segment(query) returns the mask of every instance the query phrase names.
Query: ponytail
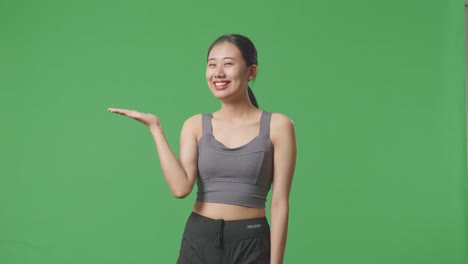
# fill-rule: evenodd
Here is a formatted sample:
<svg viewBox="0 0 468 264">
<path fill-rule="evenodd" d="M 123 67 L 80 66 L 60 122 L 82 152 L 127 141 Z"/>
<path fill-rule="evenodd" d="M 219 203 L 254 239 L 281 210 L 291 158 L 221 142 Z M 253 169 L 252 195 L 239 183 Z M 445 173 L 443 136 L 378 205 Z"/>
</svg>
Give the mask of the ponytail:
<svg viewBox="0 0 468 264">
<path fill-rule="evenodd" d="M 248 94 L 251 104 L 257 108 L 259 108 L 257 101 L 253 93 L 251 88 L 250 87 L 249 85 L 248 87 Z"/>
</svg>

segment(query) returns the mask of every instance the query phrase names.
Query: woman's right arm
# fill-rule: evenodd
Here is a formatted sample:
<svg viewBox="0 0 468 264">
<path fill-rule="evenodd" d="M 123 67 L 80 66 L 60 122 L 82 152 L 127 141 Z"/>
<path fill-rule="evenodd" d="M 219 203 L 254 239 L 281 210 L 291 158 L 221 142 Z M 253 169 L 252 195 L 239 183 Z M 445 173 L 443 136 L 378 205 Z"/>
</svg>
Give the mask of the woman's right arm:
<svg viewBox="0 0 468 264">
<path fill-rule="evenodd" d="M 197 123 L 201 124 L 201 120 L 199 116 L 194 116 L 185 121 L 181 132 L 180 139 L 179 159 L 176 158 L 168 143 L 160 125 L 153 125 L 149 126 L 150 130 L 155 142 L 162 170 L 167 183 L 173 195 L 177 198 L 183 198 L 189 195 L 193 188 L 197 175 L 198 142 L 199 125 Z"/>
<path fill-rule="evenodd" d="M 162 129 L 158 118 L 153 115 L 132 110 L 113 108 L 108 108 L 109 112 L 120 114 L 134 119 L 146 125 L 150 130 L 154 140 L 158 154 L 164 177 L 173 195 L 177 198 L 183 198 L 189 195 L 193 188 L 197 176 L 198 140 L 201 129 L 201 115 L 194 116 L 186 120 L 183 126 L 180 138 L 180 142 L 179 159 L 177 159 L 169 145 Z"/>
</svg>

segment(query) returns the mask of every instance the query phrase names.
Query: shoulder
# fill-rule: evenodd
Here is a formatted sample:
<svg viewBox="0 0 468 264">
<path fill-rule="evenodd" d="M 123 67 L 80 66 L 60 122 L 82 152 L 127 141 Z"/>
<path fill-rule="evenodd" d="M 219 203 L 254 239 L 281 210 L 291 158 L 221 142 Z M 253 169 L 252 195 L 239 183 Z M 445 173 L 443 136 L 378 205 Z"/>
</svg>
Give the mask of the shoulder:
<svg viewBox="0 0 468 264">
<path fill-rule="evenodd" d="M 271 118 L 271 124 L 270 126 L 272 130 L 279 130 L 288 129 L 292 129 L 294 128 L 294 124 L 292 120 L 287 116 L 283 114 L 279 113 L 272 113 Z"/>
<path fill-rule="evenodd" d="M 271 117 L 270 132 L 270 136 L 273 143 L 289 138 L 289 139 L 294 138 L 295 133 L 294 128 L 294 124 L 292 120 L 287 116 L 283 114 L 279 113 L 272 113 Z"/>
<path fill-rule="evenodd" d="M 182 132 L 185 134 L 192 134 L 190 135 L 197 137 L 195 138 L 200 138 L 202 133 L 202 114 L 196 114 L 186 119 L 184 123 L 182 128 Z"/>
<path fill-rule="evenodd" d="M 184 123 L 184 126 L 192 126 L 201 125 L 202 115 L 203 114 L 196 114 L 186 119 Z"/>
</svg>

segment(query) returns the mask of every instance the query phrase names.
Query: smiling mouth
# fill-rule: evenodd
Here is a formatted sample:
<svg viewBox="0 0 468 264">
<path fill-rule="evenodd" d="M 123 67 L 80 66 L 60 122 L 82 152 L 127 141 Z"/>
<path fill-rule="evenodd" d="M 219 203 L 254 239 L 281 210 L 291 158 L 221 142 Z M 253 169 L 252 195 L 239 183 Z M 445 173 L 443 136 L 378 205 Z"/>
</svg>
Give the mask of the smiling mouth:
<svg viewBox="0 0 468 264">
<path fill-rule="evenodd" d="M 214 82 L 215 88 L 219 89 L 223 89 L 227 87 L 230 82 L 228 81 L 225 81 L 221 82 Z"/>
<path fill-rule="evenodd" d="M 227 85 L 229 82 L 215 82 L 215 85 L 218 87 Z"/>
</svg>

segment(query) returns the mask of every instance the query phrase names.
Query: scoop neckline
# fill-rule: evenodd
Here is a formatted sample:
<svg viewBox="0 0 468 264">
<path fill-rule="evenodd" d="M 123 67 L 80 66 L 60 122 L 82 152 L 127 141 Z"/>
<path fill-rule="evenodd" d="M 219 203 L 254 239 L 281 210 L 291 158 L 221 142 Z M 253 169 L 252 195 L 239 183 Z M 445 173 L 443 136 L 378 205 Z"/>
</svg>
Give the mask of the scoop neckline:
<svg viewBox="0 0 468 264">
<path fill-rule="evenodd" d="M 209 122 L 210 124 L 210 130 L 209 132 L 210 138 L 214 143 L 223 148 L 229 150 L 236 150 L 244 148 L 251 144 L 259 138 L 261 134 L 262 126 L 262 121 L 264 117 L 265 112 L 263 109 L 260 118 L 260 123 L 258 131 L 258 133 L 256 136 L 246 143 L 239 146 L 233 147 L 229 147 L 227 146 L 223 143 L 215 138 L 213 134 L 213 129 L 212 122 L 213 116 L 212 112 L 209 116 L 210 116 Z"/>
</svg>

